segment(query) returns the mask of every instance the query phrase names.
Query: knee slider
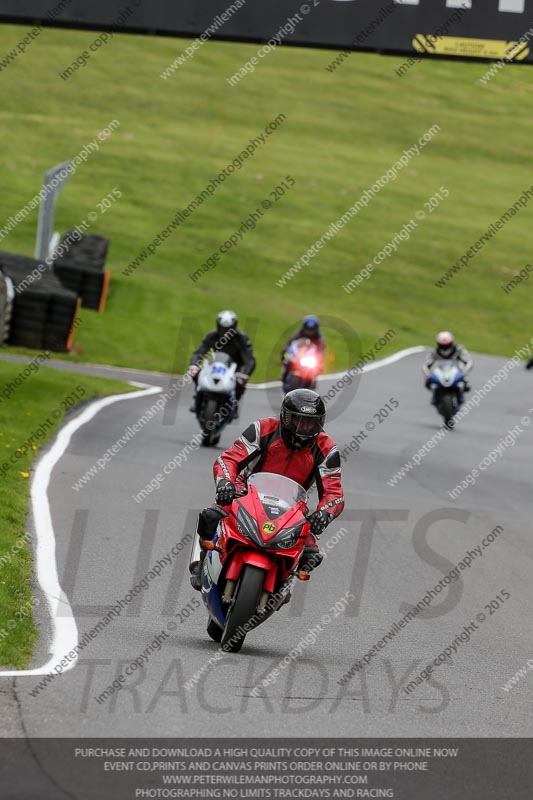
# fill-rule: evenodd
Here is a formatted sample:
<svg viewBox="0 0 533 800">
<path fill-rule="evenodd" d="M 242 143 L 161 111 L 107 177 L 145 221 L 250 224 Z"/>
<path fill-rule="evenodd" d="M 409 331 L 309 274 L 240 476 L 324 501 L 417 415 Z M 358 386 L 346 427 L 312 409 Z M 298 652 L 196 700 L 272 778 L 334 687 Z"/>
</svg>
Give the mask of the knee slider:
<svg viewBox="0 0 533 800">
<path fill-rule="evenodd" d="M 319 551 L 318 547 L 314 546 L 305 546 L 303 551 L 302 568 L 309 570 L 319 567 L 323 560 L 323 556 Z"/>
</svg>

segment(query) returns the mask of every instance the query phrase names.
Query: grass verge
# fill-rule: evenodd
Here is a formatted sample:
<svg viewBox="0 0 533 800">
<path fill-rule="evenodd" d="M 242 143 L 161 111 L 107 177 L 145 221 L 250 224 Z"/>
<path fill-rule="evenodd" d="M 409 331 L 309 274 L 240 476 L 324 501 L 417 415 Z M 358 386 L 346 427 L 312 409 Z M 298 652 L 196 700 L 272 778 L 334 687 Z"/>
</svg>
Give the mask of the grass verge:
<svg viewBox="0 0 533 800">
<path fill-rule="evenodd" d="M 0 400 L 0 530 L 0 666 L 4 668 L 23 669 L 30 663 L 38 633 L 33 617 L 32 586 L 33 569 L 31 548 L 26 526 L 32 465 L 39 452 L 55 434 L 71 404 L 101 396 L 131 390 L 125 383 L 72 373 L 63 373 L 42 367 L 18 385 L 9 400 Z M 0 385 L 4 387 L 17 379 L 24 365 L 0 361 Z"/>
</svg>

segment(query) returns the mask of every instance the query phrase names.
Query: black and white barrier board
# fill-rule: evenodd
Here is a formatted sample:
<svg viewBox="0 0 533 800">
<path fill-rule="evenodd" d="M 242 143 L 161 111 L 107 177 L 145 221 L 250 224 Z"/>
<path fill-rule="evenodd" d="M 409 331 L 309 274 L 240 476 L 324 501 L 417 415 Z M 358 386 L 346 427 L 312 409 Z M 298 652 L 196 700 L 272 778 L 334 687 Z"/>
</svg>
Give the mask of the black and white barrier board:
<svg viewBox="0 0 533 800">
<path fill-rule="evenodd" d="M 511 60 L 533 60 L 529 47 L 533 17 L 533 0 L 303 0 L 181 0 L 175 3 L 162 0 L 60 0 L 51 8 L 50 0 L 0 0 L 0 20 L 31 23 L 60 24 L 102 29 L 187 36 L 268 42 L 281 28 L 294 28 L 283 36 L 283 43 L 344 49 L 366 49 L 382 51 L 423 52 L 445 55 L 499 59 L 510 53 Z"/>
</svg>

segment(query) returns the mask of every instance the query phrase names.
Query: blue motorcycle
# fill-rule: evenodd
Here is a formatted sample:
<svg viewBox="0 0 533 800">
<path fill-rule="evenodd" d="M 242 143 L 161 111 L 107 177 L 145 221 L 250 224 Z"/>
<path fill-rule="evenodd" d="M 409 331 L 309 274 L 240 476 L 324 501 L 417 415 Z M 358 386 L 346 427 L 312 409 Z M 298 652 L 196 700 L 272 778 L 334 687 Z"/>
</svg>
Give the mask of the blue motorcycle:
<svg viewBox="0 0 533 800">
<path fill-rule="evenodd" d="M 447 427 L 453 427 L 453 418 L 463 404 L 465 384 L 465 376 L 454 360 L 443 359 L 436 362 L 429 376 L 429 386 L 433 393 L 433 402 L 438 412 L 442 416 Z"/>
<path fill-rule="evenodd" d="M 204 362 L 199 374 L 195 398 L 195 413 L 202 432 L 202 446 L 216 446 L 219 442 L 221 431 L 233 418 L 236 405 L 236 373 L 237 365 L 231 361 L 230 357 L 224 353 L 217 353 Z"/>
</svg>

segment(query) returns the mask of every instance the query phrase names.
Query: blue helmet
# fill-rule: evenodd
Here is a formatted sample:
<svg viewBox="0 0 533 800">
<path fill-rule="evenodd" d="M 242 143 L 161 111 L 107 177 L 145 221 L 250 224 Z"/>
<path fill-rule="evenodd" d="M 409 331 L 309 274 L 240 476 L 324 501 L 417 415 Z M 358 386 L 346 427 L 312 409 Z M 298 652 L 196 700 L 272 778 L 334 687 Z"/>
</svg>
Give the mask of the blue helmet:
<svg viewBox="0 0 533 800">
<path fill-rule="evenodd" d="M 314 315 L 309 315 L 304 318 L 302 325 L 302 329 L 307 335 L 311 335 L 318 336 L 319 332 L 320 325 L 318 317 Z"/>
</svg>

